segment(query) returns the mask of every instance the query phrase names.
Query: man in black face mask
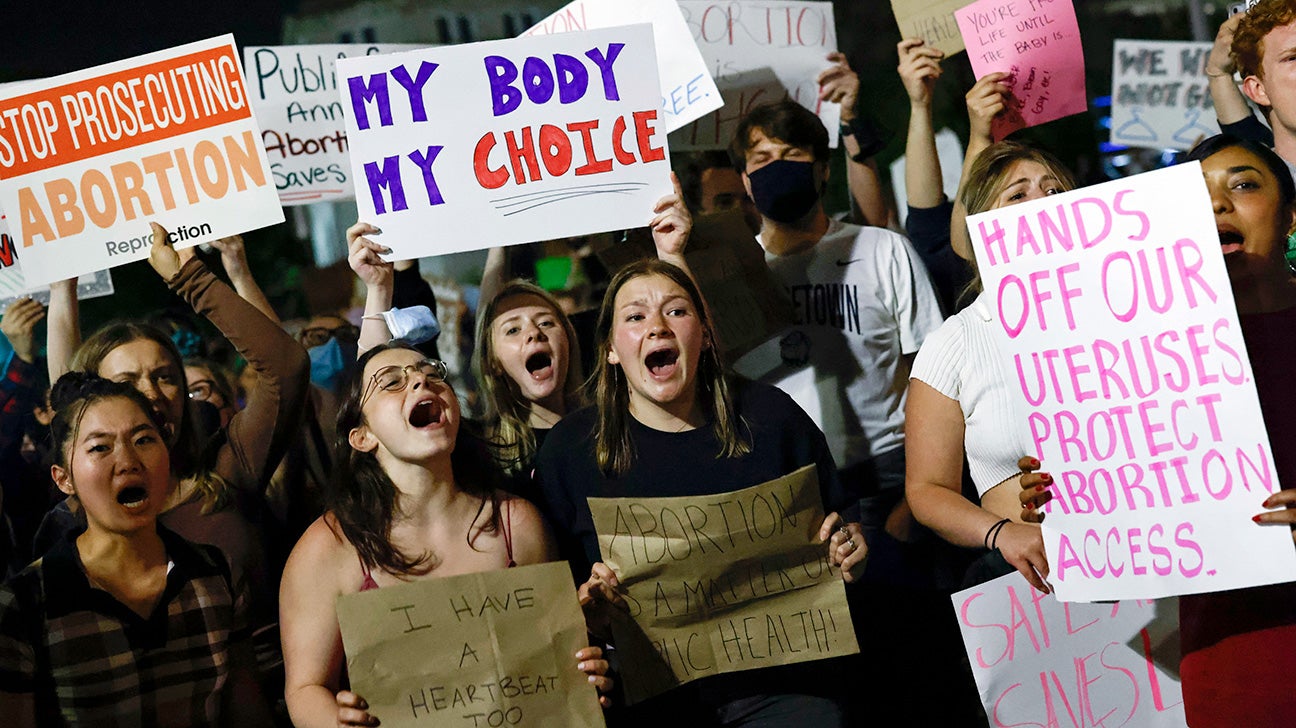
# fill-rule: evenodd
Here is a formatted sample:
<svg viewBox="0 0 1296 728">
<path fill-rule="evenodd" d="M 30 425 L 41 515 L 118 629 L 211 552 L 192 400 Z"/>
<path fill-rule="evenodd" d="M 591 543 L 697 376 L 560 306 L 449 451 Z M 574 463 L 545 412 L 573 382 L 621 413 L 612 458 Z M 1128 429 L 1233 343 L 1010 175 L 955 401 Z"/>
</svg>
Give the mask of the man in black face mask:
<svg viewBox="0 0 1296 728">
<path fill-rule="evenodd" d="M 862 523 L 874 532 L 883 528 L 899 538 L 907 537 L 909 514 L 903 500 L 904 468 L 903 415 L 910 361 L 927 335 L 943 321 L 927 272 L 907 240 L 885 229 L 847 224 L 828 218 L 821 201 L 829 177 L 828 133 L 815 114 L 790 101 L 754 109 L 738 126 L 729 153 L 762 217 L 759 239 L 772 272 L 786 288 L 795 305 L 796 324 L 773 341 L 738 360 L 735 368 L 746 376 L 776 383 L 803 404 L 824 430 L 847 487 L 856 488 L 861 497 Z"/>
</svg>

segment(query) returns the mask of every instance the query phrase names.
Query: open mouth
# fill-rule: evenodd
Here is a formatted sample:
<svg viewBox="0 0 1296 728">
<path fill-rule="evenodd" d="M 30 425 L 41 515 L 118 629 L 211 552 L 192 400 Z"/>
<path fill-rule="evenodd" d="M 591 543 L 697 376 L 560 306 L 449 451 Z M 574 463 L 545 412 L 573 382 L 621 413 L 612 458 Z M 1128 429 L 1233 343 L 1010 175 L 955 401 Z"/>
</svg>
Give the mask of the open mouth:
<svg viewBox="0 0 1296 728">
<path fill-rule="evenodd" d="M 1239 232 L 1231 230 L 1219 230 L 1218 233 L 1220 240 L 1222 252 L 1226 255 L 1230 253 L 1242 250 L 1244 240 L 1244 236 Z"/>
<path fill-rule="evenodd" d="M 645 365 L 653 377 L 661 378 L 666 377 L 674 372 L 678 361 L 679 353 L 673 349 L 662 349 L 649 353 L 645 359 Z"/>
<path fill-rule="evenodd" d="M 426 427 L 440 422 L 442 413 L 442 409 L 440 403 L 434 399 L 428 399 L 420 402 L 413 407 L 408 420 L 411 426 L 418 428 Z"/>
<path fill-rule="evenodd" d="M 552 366 L 552 357 L 550 353 L 544 352 L 536 352 L 527 358 L 525 362 L 525 366 L 528 373 L 535 379 L 545 379 L 552 375 L 553 371 Z"/>
<path fill-rule="evenodd" d="M 137 508 L 143 505 L 148 497 L 148 492 L 143 486 L 128 486 L 120 491 L 117 495 L 117 501 L 128 508 Z"/>
</svg>

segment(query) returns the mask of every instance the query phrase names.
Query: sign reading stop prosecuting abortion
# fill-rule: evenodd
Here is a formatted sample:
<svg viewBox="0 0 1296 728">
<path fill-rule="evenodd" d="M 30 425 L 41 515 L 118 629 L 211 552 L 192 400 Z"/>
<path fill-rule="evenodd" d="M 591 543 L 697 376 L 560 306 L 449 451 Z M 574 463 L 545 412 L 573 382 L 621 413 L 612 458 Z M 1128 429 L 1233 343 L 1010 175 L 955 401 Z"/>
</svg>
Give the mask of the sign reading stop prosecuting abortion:
<svg viewBox="0 0 1296 728">
<path fill-rule="evenodd" d="M 7 89 L 0 99 L 0 203 L 16 236 L 27 284 L 36 286 L 148 257 L 150 220 L 170 229 L 173 242 L 181 247 L 281 222 L 284 218 L 269 171 L 232 36 L 227 35 Z"/>
<path fill-rule="evenodd" d="M 999 322 L 1002 363 L 1021 412 L 1030 412 L 1022 426 L 1054 482 L 1043 533 L 1051 580 L 1061 601 L 1143 599 L 1232 589 L 1296 580 L 1296 554 L 1289 529 L 1257 526 L 1251 519 L 1266 498 L 1280 487 L 1208 195 L 1199 164 L 1194 162 L 990 211 L 967 219 L 983 283 Z"/>
<path fill-rule="evenodd" d="M 359 218 L 384 229 L 382 241 L 400 259 L 643 226 L 651 219 L 655 201 L 671 191 L 666 133 L 658 112 L 661 101 L 651 26 L 647 24 L 427 49 L 389 55 L 338 59 Z"/>
</svg>

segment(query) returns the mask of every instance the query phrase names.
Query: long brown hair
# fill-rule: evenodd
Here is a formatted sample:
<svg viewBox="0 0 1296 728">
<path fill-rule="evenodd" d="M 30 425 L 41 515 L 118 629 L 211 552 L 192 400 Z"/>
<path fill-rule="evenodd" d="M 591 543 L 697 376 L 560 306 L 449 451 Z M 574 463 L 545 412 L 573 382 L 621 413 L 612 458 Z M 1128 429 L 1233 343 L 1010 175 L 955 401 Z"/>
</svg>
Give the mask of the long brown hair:
<svg viewBox="0 0 1296 728">
<path fill-rule="evenodd" d="M 596 371 L 593 377 L 598 424 L 595 451 L 600 470 L 608 477 L 618 477 L 630 469 L 635 456 L 629 425 L 629 388 L 621 367 L 607 360 L 614 324 L 616 295 L 625 284 L 634 279 L 645 276 L 660 275 L 679 285 L 688 295 L 702 326 L 704 340 L 710 344 L 701 352 L 696 382 L 696 394 L 710 419 L 713 432 L 721 444 L 717 457 L 742 457 L 751 451 L 750 437 L 743 433 L 747 428 L 736 409 L 728 376 L 716 345 L 718 339 L 699 290 L 688 275 L 675 265 L 653 258 L 637 261 L 621 269 L 613 278 L 603 298 L 596 328 Z"/>
<path fill-rule="evenodd" d="M 204 455 L 204 444 L 195 425 L 195 417 L 187 397 L 188 385 L 182 356 L 173 341 L 157 327 L 134 321 L 109 322 L 83 342 L 72 357 L 71 370 L 97 375 L 105 358 L 117 348 L 138 340 L 152 341 L 165 351 L 179 377 L 179 386 L 184 400 L 181 417 L 169 446 L 172 470 L 179 479 L 191 481 L 203 503 L 202 512 L 206 514 L 222 509 L 234 499 L 233 489 L 227 481 L 212 470 Z"/>
<path fill-rule="evenodd" d="M 373 453 L 356 450 L 350 445 L 349 432 L 365 422 L 361 404 L 370 380 L 363 375 L 366 365 L 377 354 L 393 349 L 413 351 L 422 355 L 416 347 L 397 341 L 369 349 L 360 357 L 348 377 L 344 399 L 337 414 L 334 456 L 335 467 L 326 492 L 326 506 L 344 537 L 353 545 L 366 569 L 379 569 L 397 575 L 423 575 L 437 567 L 440 561 L 435 554 L 428 552 L 412 556 L 404 553 L 391 542 L 392 525 L 399 514 L 398 490 Z M 485 529 L 491 532 L 499 527 L 499 501 L 485 468 L 468 448 L 455 448 L 450 458 L 456 487 L 483 500 L 478 515 L 490 501 L 491 515 Z M 471 525 L 468 540 L 471 546 Z"/>
<path fill-rule="evenodd" d="M 514 380 L 505 372 L 494 354 L 494 336 L 493 323 L 502 302 L 510 296 L 526 295 L 537 297 L 550 307 L 560 323 L 567 338 L 567 374 L 562 386 L 564 405 L 567 413 L 584 405 L 581 389 L 583 378 L 579 346 L 572 324 L 554 297 L 538 286 L 520 278 L 507 283 L 479 311 L 473 366 L 487 407 L 488 429 L 495 456 L 502 470 L 511 476 L 523 474 L 533 461 L 536 450 L 536 437 L 529 421 L 529 403 Z"/>
</svg>

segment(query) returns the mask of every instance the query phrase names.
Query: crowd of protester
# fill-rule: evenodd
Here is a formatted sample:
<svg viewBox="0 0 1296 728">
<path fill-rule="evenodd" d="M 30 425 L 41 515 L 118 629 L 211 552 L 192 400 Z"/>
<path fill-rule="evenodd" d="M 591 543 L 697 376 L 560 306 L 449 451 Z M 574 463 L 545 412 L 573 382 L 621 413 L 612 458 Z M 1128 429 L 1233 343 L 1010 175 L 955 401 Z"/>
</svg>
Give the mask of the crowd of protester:
<svg viewBox="0 0 1296 728">
<path fill-rule="evenodd" d="M 792 101 L 755 107 L 740 120 L 727 151 L 675 154 L 674 192 L 644 214 L 656 254 L 607 271 L 579 241 L 560 248 L 572 257 L 579 290 L 551 291 L 526 278 L 529 246 L 491 249 L 470 326 L 471 366 L 452 373 L 440 356 L 462 344 L 438 340 L 438 301 L 415 261 L 389 262 L 376 221 L 359 221 L 347 231 L 350 268 L 364 289 L 362 305 L 283 323 L 257 284 L 238 237 L 212 241 L 228 282 L 154 224 L 149 266 L 207 327 L 142 313 L 81 336 L 75 281 L 53 285 L 48 308 L 26 297 L 10 304 L 0 322 L 11 349 L 0 380 L 0 552 L 8 578 L 0 591 L 0 713 L 9 725 L 378 725 L 363 695 L 350 691 L 335 603 L 338 597 L 401 583 L 560 560 L 569 562 L 591 637 L 569 668 L 586 674 L 612 726 L 985 725 L 949 594 L 1014 571 L 1045 593 L 1050 570 L 1040 529 L 1053 478 L 1030 451 L 997 349 L 995 305 L 980 289 L 964 217 L 1077 188 L 1076 176 L 1045 148 L 991 137 L 991 123 L 1013 101 L 1003 74 L 986 75 L 965 93 L 970 132 L 957 200 L 946 198 L 931 108 L 944 54 L 914 38 L 897 45 L 898 73 L 909 98 L 904 200 L 890 200 L 874 159 L 881 146 L 875 128 L 859 112 L 859 77 L 840 53 L 827 57 L 820 98 L 842 104 L 842 145 L 834 150 L 820 118 Z M 607 611 L 625 608 L 616 572 L 603 562 L 587 498 L 696 496 L 738 491 L 813 465 L 827 516 L 818 533 L 828 562 L 841 571 L 861 654 L 704 678 L 636 705 L 626 705 L 616 679 L 637 666 L 617 659 Z M 1265 0 L 1222 25 L 1205 70 L 1224 134 L 1200 141 L 1186 159 L 1201 162 L 1281 483 L 1296 489 L 1296 396 L 1284 369 L 1296 356 L 1296 288 L 1285 256 L 1296 222 L 1296 70 L 1296 0 Z M 1281 584 L 1180 598 L 1183 704 L 1192 726 L 1296 726 L 1296 585 Z M 695 217 L 730 211 L 757 236 L 773 279 L 789 291 L 828 284 L 852 297 L 850 321 L 819 317 L 793 300 L 793 325 L 765 344 L 732 358 L 686 256 Z M 828 388 L 817 422 L 776 382 L 808 367 Z M 1296 525 L 1295 489 L 1256 502 L 1253 529 Z M 824 207 L 827 186 L 847 184 L 854 212 L 837 219 Z M 844 155 L 847 180 L 830 178 L 833 155 Z M 903 234 L 894 228 L 896 202 L 907 207 Z"/>
</svg>

